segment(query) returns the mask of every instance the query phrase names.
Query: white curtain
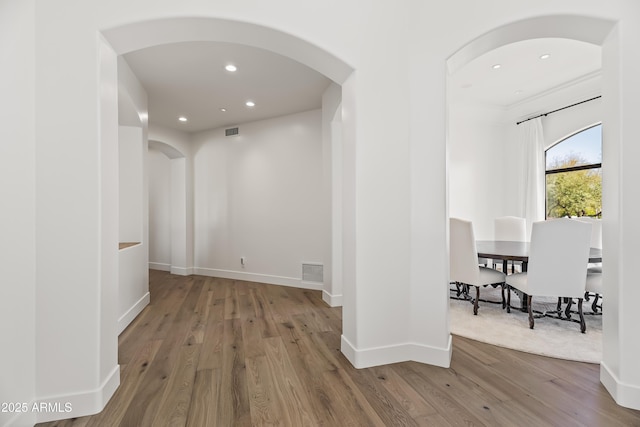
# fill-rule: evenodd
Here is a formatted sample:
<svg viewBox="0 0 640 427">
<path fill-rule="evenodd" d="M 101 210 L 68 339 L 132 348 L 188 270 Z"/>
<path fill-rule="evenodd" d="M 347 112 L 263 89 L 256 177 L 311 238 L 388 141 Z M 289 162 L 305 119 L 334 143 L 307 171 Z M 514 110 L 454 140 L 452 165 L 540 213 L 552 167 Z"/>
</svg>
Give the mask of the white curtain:
<svg viewBox="0 0 640 427">
<path fill-rule="evenodd" d="M 544 140 L 542 122 L 541 118 L 535 118 L 519 124 L 519 141 L 524 153 L 523 166 L 523 215 L 527 221 L 528 235 L 530 238 L 532 223 L 536 221 L 545 220 L 545 169 Z"/>
</svg>

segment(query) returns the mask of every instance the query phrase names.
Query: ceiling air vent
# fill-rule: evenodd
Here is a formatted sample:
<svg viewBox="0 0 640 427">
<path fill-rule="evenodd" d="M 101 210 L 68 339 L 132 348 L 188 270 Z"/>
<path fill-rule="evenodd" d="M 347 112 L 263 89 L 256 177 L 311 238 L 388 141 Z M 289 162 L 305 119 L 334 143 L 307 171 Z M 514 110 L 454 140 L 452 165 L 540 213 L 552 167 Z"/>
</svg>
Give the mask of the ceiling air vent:
<svg viewBox="0 0 640 427">
<path fill-rule="evenodd" d="M 239 129 L 240 128 L 237 127 L 233 128 L 225 129 L 225 136 L 231 136 L 238 135 L 239 133 Z"/>
</svg>

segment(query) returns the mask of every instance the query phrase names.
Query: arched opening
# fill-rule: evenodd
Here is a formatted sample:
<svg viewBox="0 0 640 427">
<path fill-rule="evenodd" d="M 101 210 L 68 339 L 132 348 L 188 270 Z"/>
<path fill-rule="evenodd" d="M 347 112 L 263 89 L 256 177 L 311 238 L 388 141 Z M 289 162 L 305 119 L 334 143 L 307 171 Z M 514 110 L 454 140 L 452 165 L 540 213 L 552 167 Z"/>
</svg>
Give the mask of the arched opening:
<svg viewBox="0 0 640 427">
<path fill-rule="evenodd" d="M 448 59 L 447 64 L 449 76 L 476 58 L 499 47 L 514 43 L 533 39 L 548 38 L 558 38 L 576 40 L 602 47 L 602 94 L 602 119 L 604 133 L 603 140 L 603 151 L 611 150 L 612 154 L 617 153 L 619 141 L 615 138 L 620 135 L 620 118 L 616 115 L 621 112 L 616 106 L 621 96 L 612 80 L 620 64 L 614 60 L 618 47 L 615 35 L 616 23 L 608 20 L 581 16 L 565 16 L 559 15 L 533 18 L 507 24 L 482 35 L 461 48 Z M 608 366 L 615 366 L 617 362 L 614 349 L 611 360 L 607 362 L 607 354 L 603 355 L 601 366 L 601 379 L 616 399 L 625 400 L 620 385 Z M 611 211 L 611 217 L 606 218 L 608 223 L 617 225 L 621 219 L 616 217 L 619 211 L 614 202 L 617 198 L 619 180 L 612 175 L 610 183 L 604 184 L 603 195 L 610 188 L 612 196 L 603 198 L 603 211 Z M 620 292 L 614 288 L 620 286 L 617 269 L 613 265 L 611 271 L 604 275 L 605 289 L 609 289 L 614 296 Z M 603 331 L 603 347 L 622 345 L 617 341 L 621 338 L 615 328 L 605 327 Z M 604 239 L 611 245 L 604 244 L 603 253 L 617 255 L 617 235 L 610 235 Z M 619 325 L 617 308 L 612 306 L 609 313 L 604 313 L 604 322 L 611 322 L 610 325 Z M 609 170 L 614 171 L 618 165 L 614 154 L 602 167 L 603 175 L 607 176 Z M 447 165 L 447 175 L 451 174 L 450 165 Z M 603 265 L 606 265 L 608 259 L 605 254 Z M 537 113 L 531 110 L 529 114 Z M 515 122 L 509 126 L 515 126 Z M 450 121 L 447 126 L 451 127 Z"/>
<path fill-rule="evenodd" d="M 148 163 L 149 181 L 156 185 L 149 185 L 149 264 L 152 268 L 183 275 L 187 273 L 186 261 L 188 256 L 186 251 L 187 233 L 189 226 L 185 213 L 187 209 L 187 171 L 185 167 L 185 155 L 174 147 L 167 143 L 151 139 L 148 144 L 149 150 L 147 159 Z"/>
<path fill-rule="evenodd" d="M 118 56 L 141 49 L 166 44 L 182 42 L 215 42 L 239 44 L 265 49 L 295 60 L 323 74 L 338 85 L 344 84 L 354 71 L 351 67 L 333 55 L 312 44 L 276 30 L 253 24 L 214 18 L 174 18 L 135 23 L 105 30 L 101 33 L 113 50 L 103 62 L 114 61 Z M 178 153 L 155 140 L 149 144 L 170 158 L 171 169 L 172 197 L 180 202 L 172 204 L 171 224 L 173 228 L 170 239 L 170 271 L 179 274 L 191 274 L 189 256 L 193 257 L 193 226 L 189 224 L 190 194 L 190 165 L 182 153 Z M 353 188 L 355 156 L 349 154 L 354 146 L 349 135 L 343 137 L 341 128 L 332 124 L 327 134 L 332 153 L 340 152 L 340 158 L 345 160 L 334 166 L 329 159 L 328 172 L 336 179 L 341 180 L 336 185 L 341 188 L 345 186 Z M 353 222 L 354 209 L 344 209 L 354 203 L 354 198 L 333 194 L 330 206 L 339 206 L 341 211 L 327 211 L 332 218 L 347 219 L 348 228 Z M 349 256 L 354 246 L 333 234 L 333 253 L 340 245 L 341 257 Z M 336 86 L 338 99 L 353 111 L 353 99 L 342 97 L 340 86 Z M 336 296 L 334 291 L 330 290 L 326 299 L 330 304 L 341 305 L 341 296 Z M 342 116 L 342 108 L 328 112 L 327 120 L 336 123 L 335 116 Z M 347 274 L 355 268 L 348 262 L 348 267 L 340 274 Z M 351 172 L 346 174 L 334 170 L 337 166 Z M 345 306 L 345 314 L 351 309 Z M 176 236 L 176 223 L 179 230 Z M 109 98 L 102 101 L 108 103 Z M 339 229 L 340 234 L 345 227 Z M 175 188 L 181 189 L 178 193 Z"/>
</svg>

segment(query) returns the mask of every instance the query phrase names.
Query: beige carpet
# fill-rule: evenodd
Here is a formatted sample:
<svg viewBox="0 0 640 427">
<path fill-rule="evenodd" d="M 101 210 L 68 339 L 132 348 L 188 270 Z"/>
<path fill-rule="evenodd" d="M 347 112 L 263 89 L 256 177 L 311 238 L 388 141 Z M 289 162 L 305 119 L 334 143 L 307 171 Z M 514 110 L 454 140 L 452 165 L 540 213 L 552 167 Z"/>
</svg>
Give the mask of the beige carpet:
<svg viewBox="0 0 640 427">
<path fill-rule="evenodd" d="M 468 301 L 450 299 L 451 333 L 494 345 L 551 357 L 591 363 L 600 363 L 602 356 L 602 316 L 585 315 L 587 327 L 586 334 L 580 333 L 580 327 L 577 323 L 546 317 L 535 320 L 534 330 L 528 328 L 528 314 L 517 309 L 512 309 L 510 314 L 503 310 L 501 304 L 480 303 L 477 317 L 473 315 L 473 305 Z M 501 301 L 500 289 L 481 288 L 480 298 L 495 301 Z M 555 300 L 547 300 L 547 304 L 542 304 L 534 298 L 533 310 L 545 307 L 555 308 Z M 516 294 L 512 292 L 512 306 L 519 306 L 520 302 Z M 585 311 L 591 311 L 590 302 L 585 302 L 583 307 Z"/>
</svg>

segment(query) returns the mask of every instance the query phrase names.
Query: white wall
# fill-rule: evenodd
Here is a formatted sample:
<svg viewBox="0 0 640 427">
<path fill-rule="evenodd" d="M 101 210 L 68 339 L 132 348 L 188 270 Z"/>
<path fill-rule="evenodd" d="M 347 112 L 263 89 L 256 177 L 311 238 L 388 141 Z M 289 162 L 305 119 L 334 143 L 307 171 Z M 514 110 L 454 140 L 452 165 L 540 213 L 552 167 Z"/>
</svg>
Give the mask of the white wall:
<svg viewBox="0 0 640 427">
<path fill-rule="evenodd" d="M 587 80 L 580 80 L 573 84 L 551 93 L 522 102 L 505 112 L 506 137 L 508 142 L 507 153 L 512 160 L 504 165 L 505 176 L 511 176 L 517 179 L 505 180 L 505 211 L 515 212 L 519 216 L 524 202 L 524 193 L 521 187 L 522 183 L 521 173 L 524 160 L 521 147 L 516 143 L 519 139 L 517 122 L 544 113 L 581 101 L 595 97 L 602 93 L 602 80 L 599 74 Z M 601 98 L 542 117 L 543 130 L 546 149 L 577 131 L 603 121 L 603 103 Z"/>
<path fill-rule="evenodd" d="M 323 298 L 326 303 L 332 306 L 342 306 L 343 272 L 343 246 L 342 217 L 343 209 L 342 205 L 343 191 L 342 169 L 343 165 L 342 156 L 343 147 L 342 140 L 342 99 L 341 88 L 333 82 L 323 94 L 322 103 L 322 135 L 323 157 L 323 189 L 324 227 L 323 234 L 331 237 L 325 241 L 324 256 L 324 281 Z"/>
<path fill-rule="evenodd" d="M 146 236 L 147 218 L 147 211 L 145 204 L 147 191 L 146 187 L 145 166 L 146 142 L 143 138 L 143 127 L 119 126 L 119 242 L 138 243 L 134 246 L 119 250 L 118 258 L 118 331 L 122 332 L 150 301 L 148 282 L 148 248 Z"/>
<path fill-rule="evenodd" d="M 119 131 L 119 242 L 143 242 L 143 224 L 147 222 L 143 216 L 144 194 L 143 184 L 144 180 L 144 166 L 143 148 L 147 144 L 142 138 L 142 127 L 120 126 Z"/>
<path fill-rule="evenodd" d="M 508 193 L 505 187 L 508 182 L 515 178 L 508 173 L 508 163 L 517 161 L 509 155 L 509 145 L 514 143 L 507 138 L 506 127 L 504 123 L 504 111 L 485 106 L 453 102 L 449 111 L 449 210 L 450 216 L 469 220 L 473 222 L 476 238 L 480 240 L 492 239 L 494 234 L 494 219 L 499 216 L 520 214 L 506 210 L 506 200 L 514 196 Z"/>
<path fill-rule="evenodd" d="M 163 153 L 156 149 L 149 148 L 148 154 L 149 208 L 149 264 L 150 268 L 167 271 L 170 271 L 171 265 L 171 211 L 170 207 L 171 185 L 171 160 Z"/>
<path fill-rule="evenodd" d="M 324 230 L 323 208 L 321 114 L 320 109 L 283 117 L 240 125 L 239 136 L 225 137 L 223 128 L 195 135 L 193 139 L 195 181 L 195 266 L 198 273 L 225 277 L 231 274 L 249 279 L 300 285 L 302 261 L 324 262 L 324 246 L 330 237 Z M 244 268 L 240 262 L 240 257 L 246 257 Z"/>
<path fill-rule="evenodd" d="M 144 308 L 150 301 L 148 273 L 149 248 L 148 243 L 148 220 L 147 139 L 148 129 L 147 96 L 146 92 L 126 62 L 121 57 L 118 61 L 118 120 L 120 125 L 118 135 L 119 205 L 119 242 L 138 242 L 135 246 L 119 250 L 118 254 L 117 331 L 122 332 Z"/>
<path fill-rule="evenodd" d="M 0 282 L 0 337 L 3 349 L 0 356 L 0 402 L 24 402 L 31 404 L 35 398 L 35 298 L 36 281 L 35 238 L 35 140 L 34 127 L 35 121 L 34 94 L 34 1 L 1 1 L 0 6 L 0 63 L 13 65 L 0 67 L 0 113 L 4 118 L 0 127 L 0 193 L 2 200 L 0 215 L 0 265 L 3 273 Z M 0 426 L 29 426 L 35 424 L 35 413 L 0 412 Z"/>
<path fill-rule="evenodd" d="M 564 139 L 578 131 L 602 122 L 603 112 L 603 103 L 601 98 L 549 115 L 542 118 L 543 128 L 545 140 L 545 148 L 547 149 L 559 141 Z"/>
<path fill-rule="evenodd" d="M 601 380 L 619 404 L 640 410 L 640 368 L 637 364 L 640 354 L 640 345 L 634 325 L 637 320 L 634 304 L 640 297 L 635 266 L 640 255 L 640 248 L 634 243 L 640 235 L 635 213 L 640 209 L 640 202 L 637 196 L 637 184 L 640 180 L 640 170 L 636 161 L 640 156 L 640 146 L 637 142 L 637 119 L 640 113 L 640 100 L 637 96 L 640 91 L 640 84 L 636 77 L 640 71 L 640 53 L 630 40 L 640 40 L 640 25 L 624 19 L 605 40 L 603 52 L 603 99 L 604 103 L 603 128 L 603 259 L 603 274 L 604 294 L 608 297 L 607 312 L 603 320 L 603 362 L 601 366 Z M 631 1 L 624 17 L 640 17 L 640 3 Z"/>
<path fill-rule="evenodd" d="M 158 197 L 168 197 L 169 212 L 151 213 L 152 217 L 158 215 L 162 218 L 168 219 L 170 225 L 169 245 L 158 249 L 162 252 L 169 251 L 170 259 L 168 266 L 162 261 L 150 262 L 150 268 L 167 270 L 174 274 L 184 275 L 193 274 L 194 258 L 194 222 L 193 206 L 194 202 L 193 179 L 193 162 L 191 138 L 189 134 L 160 126 L 153 126 L 149 132 L 149 146 L 165 154 L 170 160 L 167 170 L 162 173 L 168 173 L 169 187 L 160 189 L 156 188 L 153 190 Z M 160 196 L 159 191 L 166 192 Z M 153 207 L 161 208 L 161 204 Z"/>
</svg>

